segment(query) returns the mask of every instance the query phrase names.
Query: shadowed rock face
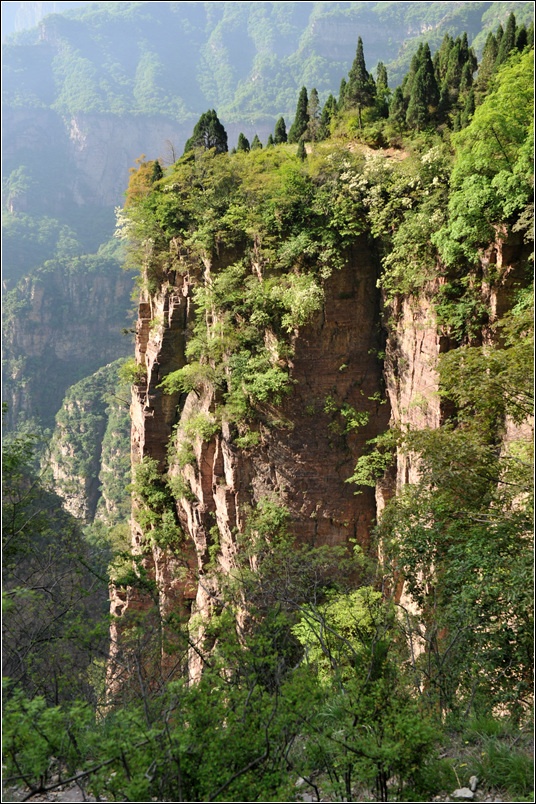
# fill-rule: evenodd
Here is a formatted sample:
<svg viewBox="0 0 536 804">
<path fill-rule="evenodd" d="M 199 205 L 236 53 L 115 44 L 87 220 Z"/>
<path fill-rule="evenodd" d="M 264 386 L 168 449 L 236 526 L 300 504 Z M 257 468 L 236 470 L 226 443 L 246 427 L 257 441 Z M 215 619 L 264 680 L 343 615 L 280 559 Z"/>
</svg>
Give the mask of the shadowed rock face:
<svg viewBox="0 0 536 804">
<path fill-rule="evenodd" d="M 169 474 L 181 476 L 191 493 L 176 500 L 176 511 L 185 535 L 183 554 L 178 556 L 160 548 L 151 548 L 136 521 L 132 526 L 133 549 L 142 556 L 145 567 L 158 584 L 160 610 L 210 615 L 214 582 L 207 567 L 216 524 L 218 532 L 218 565 L 225 571 L 232 569 L 237 549 L 237 535 L 244 532 L 248 512 L 267 497 L 286 507 L 290 515 L 290 529 L 297 541 L 315 545 L 345 545 L 355 538 L 367 551 L 377 511 L 373 488 L 356 495 L 354 486 L 346 482 L 369 439 L 386 429 L 389 418 L 389 404 L 380 404 L 383 394 L 382 364 L 378 358 L 382 338 L 376 261 L 364 237 L 350 252 L 345 267 L 325 281 L 325 304 L 310 322 L 294 334 L 290 393 L 278 408 L 267 404 L 259 411 L 257 427 L 260 438 L 258 445 L 245 451 L 236 447 L 234 427 L 224 423 L 222 430 L 206 442 L 197 437 L 193 446 L 196 461 L 182 467 L 169 460 Z M 185 284 L 163 286 L 153 298 L 146 297 L 140 302 L 136 351 L 138 362 L 147 368 L 146 380 L 134 389 L 132 407 L 132 456 L 135 464 L 148 455 L 165 468 L 169 444 L 180 445 L 180 423 L 196 412 L 214 410 L 214 390 L 208 386 L 200 394 L 190 393 L 186 399 L 164 395 L 158 385 L 162 377 L 184 365 L 188 322 L 192 314 L 191 288 Z M 126 614 L 130 607 L 144 607 L 139 595 L 130 590 L 127 595 L 117 592 L 112 602 L 112 613 Z M 350 429 L 340 411 L 345 406 L 369 417 L 360 428 Z M 193 655 L 189 672 L 195 677 L 201 668 Z M 160 326 L 148 326 L 151 319 L 163 322 Z M 114 642 L 120 634 L 114 630 Z"/>
</svg>

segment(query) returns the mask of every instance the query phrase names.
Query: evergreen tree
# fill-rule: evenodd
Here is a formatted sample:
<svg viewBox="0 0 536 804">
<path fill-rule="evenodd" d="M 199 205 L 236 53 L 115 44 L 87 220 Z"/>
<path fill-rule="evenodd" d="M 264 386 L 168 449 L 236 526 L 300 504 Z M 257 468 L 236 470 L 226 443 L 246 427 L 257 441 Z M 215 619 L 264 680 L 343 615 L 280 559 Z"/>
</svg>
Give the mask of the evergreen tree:
<svg viewBox="0 0 536 804">
<path fill-rule="evenodd" d="M 346 95 L 347 83 L 345 78 L 342 77 L 339 89 L 339 97 L 337 105 L 337 109 L 341 111 L 344 107 Z"/>
<path fill-rule="evenodd" d="M 299 97 L 294 121 L 288 133 L 288 142 L 293 143 L 298 142 L 305 132 L 309 121 L 308 109 L 308 96 L 306 88 L 302 87 Z"/>
<path fill-rule="evenodd" d="M 516 20 L 515 16 L 512 12 L 509 16 L 504 33 L 501 39 L 497 57 L 496 66 L 503 64 L 507 59 L 511 51 L 515 48 L 516 40 Z"/>
<path fill-rule="evenodd" d="M 273 135 L 270 133 L 268 137 L 267 143 L 267 147 L 273 147 L 274 145 L 275 144 Z"/>
<path fill-rule="evenodd" d="M 423 68 L 419 68 L 416 74 L 410 99 L 407 107 L 406 120 L 407 126 L 418 131 L 422 130 L 430 121 L 428 102 L 426 78 L 425 72 Z"/>
<path fill-rule="evenodd" d="M 515 49 L 522 52 L 529 42 L 528 39 L 528 33 L 524 24 L 517 29 L 515 41 Z"/>
<path fill-rule="evenodd" d="M 376 93 L 376 88 L 373 77 L 367 72 L 364 56 L 362 39 L 359 36 L 357 46 L 356 55 L 348 76 L 348 80 L 345 92 L 345 97 L 344 104 L 345 108 L 357 107 L 360 127 L 362 126 L 362 109 L 373 105 Z"/>
<path fill-rule="evenodd" d="M 449 55 L 453 45 L 454 41 L 451 36 L 447 32 L 443 39 L 440 47 L 434 55 L 433 62 L 434 70 L 438 86 L 442 84 L 446 77 Z"/>
<path fill-rule="evenodd" d="M 400 126 L 405 124 L 407 108 L 407 104 L 403 94 L 402 88 L 399 86 L 394 91 L 389 108 L 389 121 L 394 124 Z"/>
<path fill-rule="evenodd" d="M 427 43 L 419 49 L 419 65 L 413 81 L 406 116 L 406 125 L 420 130 L 428 124 L 438 109 L 440 96 L 437 85 L 429 47 Z"/>
<path fill-rule="evenodd" d="M 163 178 L 164 173 L 160 164 L 157 159 L 153 164 L 152 175 L 151 179 L 152 183 L 153 183 Z"/>
<path fill-rule="evenodd" d="M 192 136 L 185 145 L 184 154 L 196 148 L 201 148 L 208 149 L 215 148 L 217 153 L 228 152 L 227 134 L 223 126 L 217 116 L 215 110 L 210 110 L 202 114 L 194 129 Z"/>
<path fill-rule="evenodd" d="M 445 79 L 441 86 L 440 94 L 437 111 L 437 119 L 439 123 L 445 123 L 448 119 L 451 107 L 449 87 Z"/>
<path fill-rule="evenodd" d="M 462 72 L 460 82 L 460 93 L 463 94 L 467 93 L 471 88 L 473 84 L 473 74 L 474 70 L 470 61 L 466 61 L 462 68 Z"/>
<path fill-rule="evenodd" d="M 381 118 L 387 118 L 389 114 L 389 94 L 387 69 L 381 60 L 377 67 L 376 92 L 376 107 L 378 114 Z"/>
<path fill-rule="evenodd" d="M 307 111 L 309 119 L 304 137 L 307 141 L 315 142 L 318 138 L 318 133 L 320 126 L 320 104 L 317 90 L 314 87 L 311 91 L 308 102 Z"/>
<path fill-rule="evenodd" d="M 493 74 L 498 53 L 498 45 L 497 40 L 494 34 L 490 32 L 487 37 L 484 47 L 481 60 L 478 71 L 478 75 L 475 86 L 478 97 L 483 97 L 487 91 L 490 79 Z"/>
<path fill-rule="evenodd" d="M 287 142 L 287 134 L 285 122 L 283 117 L 280 117 L 277 121 L 275 126 L 274 135 L 273 139 L 275 144 L 282 144 Z"/>
<path fill-rule="evenodd" d="M 297 155 L 302 161 L 306 159 L 307 158 L 307 154 L 304 141 L 303 139 L 299 139 L 298 146 Z"/>
<path fill-rule="evenodd" d="M 261 142 L 259 139 L 257 134 L 255 134 L 251 144 L 251 150 L 260 149 L 263 147 Z"/>
<path fill-rule="evenodd" d="M 436 79 L 429 46 L 428 43 L 425 43 L 422 50 L 420 70 L 422 70 L 422 79 L 427 100 L 428 106 L 435 110 L 439 101 L 439 91 Z"/>
<path fill-rule="evenodd" d="M 236 148 L 238 152 L 242 151 L 243 152 L 250 152 L 250 144 L 247 138 L 240 132 Z"/>
<path fill-rule="evenodd" d="M 403 96 L 407 103 L 409 102 L 416 74 L 422 62 L 422 53 L 424 45 L 421 43 L 417 51 L 413 56 L 410 63 L 410 67 L 402 82 L 401 87 Z"/>
<path fill-rule="evenodd" d="M 473 74 L 477 67 L 477 61 L 473 51 L 468 45 L 467 35 L 465 34 L 454 42 L 449 55 L 445 82 L 448 88 L 450 106 L 454 108 L 458 103 L 463 106 L 464 98 L 460 98 L 460 95 L 464 96 L 473 84 Z"/>
<path fill-rule="evenodd" d="M 460 128 L 466 127 L 470 122 L 473 115 L 475 111 L 475 93 L 473 88 L 471 88 L 467 95 L 463 111 L 461 112 L 460 119 Z"/>
<path fill-rule="evenodd" d="M 337 110 L 337 103 L 333 95 L 330 93 L 324 105 L 320 119 L 320 124 L 318 134 L 318 139 L 321 140 L 328 138 L 330 134 L 330 127 L 331 121 Z"/>
</svg>

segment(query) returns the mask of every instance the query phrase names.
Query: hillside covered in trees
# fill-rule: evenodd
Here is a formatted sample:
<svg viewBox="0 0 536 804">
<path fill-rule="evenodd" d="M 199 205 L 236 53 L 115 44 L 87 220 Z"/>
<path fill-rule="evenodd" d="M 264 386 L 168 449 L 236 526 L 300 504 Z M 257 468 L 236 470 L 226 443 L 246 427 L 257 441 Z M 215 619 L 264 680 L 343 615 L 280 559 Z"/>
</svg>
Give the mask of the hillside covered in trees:
<svg viewBox="0 0 536 804">
<path fill-rule="evenodd" d="M 31 421 L 4 441 L 4 567 L 6 678 L 4 685 L 4 784 L 6 795 L 33 797 L 73 783 L 110 801 L 428 801 L 468 787 L 476 800 L 532 801 L 533 569 L 533 24 L 510 14 L 486 34 L 478 54 L 465 31 L 417 44 L 394 90 L 384 61 L 369 69 L 367 38 L 359 34 L 330 94 L 306 80 L 294 95 L 292 114 L 275 114 L 269 135 L 262 138 L 243 127 L 231 140 L 218 104 L 205 105 L 173 160 L 138 158 L 117 217 L 115 244 L 84 260 L 89 292 L 110 293 L 96 276 L 103 259 L 136 271 L 138 306 L 134 354 L 74 383 L 57 415 L 49 463 L 43 462 Z M 131 478 L 124 451 L 127 406 L 130 410 Z M 10 296 L 13 320 L 25 312 L 19 296 Z M 101 476 L 95 481 L 95 444 L 102 444 Z"/>
</svg>

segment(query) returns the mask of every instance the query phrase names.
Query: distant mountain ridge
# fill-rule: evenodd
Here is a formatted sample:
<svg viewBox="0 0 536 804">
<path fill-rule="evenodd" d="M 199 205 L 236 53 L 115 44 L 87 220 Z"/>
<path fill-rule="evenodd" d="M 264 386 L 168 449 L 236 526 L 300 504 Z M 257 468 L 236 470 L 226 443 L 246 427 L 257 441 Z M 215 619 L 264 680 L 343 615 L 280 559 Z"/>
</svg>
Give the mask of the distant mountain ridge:
<svg viewBox="0 0 536 804">
<path fill-rule="evenodd" d="M 215 108 L 224 123 L 261 123 L 293 112 L 300 86 L 316 87 L 322 100 L 335 93 L 354 56 L 358 35 L 363 39 L 368 67 L 374 69 L 380 60 L 387 65 L 391 88 L 399 84 L 419 41 L 427 38 L 433 50 L 447 32 L 455 37 L 465 31 L 477 50 L 483 46 L 485 35 L 513 11 L 521 23 L 532 19 L 532 2 L 436 2 L 428 5 L 416 2 L 283 2 L 262 3 L 254 2 L 102 2 L 46 16 L 34 30 L 14 35 L 4 49 L 4 103 L 11 105 L 49 106 L 62 114 L 95 113 L 163 115 L 181 123 L 192 121 L 208 108 Z M 20 4 L 20 6 L 70 6 L 58 3 Z"/>
</svg>

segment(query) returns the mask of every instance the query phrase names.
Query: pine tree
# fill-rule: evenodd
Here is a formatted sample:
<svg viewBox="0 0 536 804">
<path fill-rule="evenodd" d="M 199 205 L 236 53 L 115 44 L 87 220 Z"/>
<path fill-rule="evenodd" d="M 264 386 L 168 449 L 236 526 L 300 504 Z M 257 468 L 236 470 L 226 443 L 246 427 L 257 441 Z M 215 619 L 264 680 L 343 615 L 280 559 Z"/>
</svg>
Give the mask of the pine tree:
<svg viewBox="0 0 536 804">
<path fill-rule="evenodd" d="M 515 41 L 515 49 L 521 53 L 528 44 L 528 33 L 524 24 L 517 29 Z"/>
<path fill-rule="evenodd" d="M 263 147 L 261 142 L 259 139 L 257 134 L 255 134 L 251 144 L 251 150 L 260 149 Z"/>
<path fill-rule="evenodd" d="M 487 37 L 482 54 L 481 62 L 479 66 L 478 75 L 475 86 L 477 93 L 477 98 L 483 97 L 487 91 L 490 79 L 494 71 L 498 53 L 498 45 L 497 40 L 494 34 L 490 32 Z"/>
<path fill-rule="evenodd" d="M 275 126 L 274 135 L 273 139 L 275 144 L 282 144 L 287 142 L 287 134 L 285 122 L 283 117 L 280 117 L 277 121 Z"/>
<path fill-rule="evenodd" d="M 302 161 L 306 159 L 307 158 L 307 154 L 304 141 L 303 139 L 299 139 L 298 146 L 297 155 Z"/>
<path fill-rule="evenodd" d="M 357 46 L 356 55 L 348 76 L 348 81 L 346 86 L 344 104 L 345 108 L 349 108 L 356 107 L 358 111 L 359 124 L 362 128 L 362 109 L 373 105 L 376 93 L 376 88 L 373 77 L 367 72 L 364 56 L 362 39 L 359 36 Z"/>
<path fill-rule="evenodd" d="M 462 68 L 462 72 L 460 82 L 460 93 L 464 94 L 472 88 L 473 84 L 473 69 L 471 61 L 466 61 Z"/>
<path fill-rule="evenodd" d="M 321 140 L 328 138 L 330 134 L 330 129 L 331 121 L 337 110 L 337 103 L 333 95 L 330 93 L 324 105 L 320 119 L 320 124 L 318 134 L 318 139 Z"/>
<path fill-rule="evenodd" d="M 420 131 L 431 121 L 432 117 L 437 111 L 439 105 L 440 95 L 438 89 L 429 47 L 427 43 L 419 49 L 419 64 L 413 80 L 406 116 L 407 125 Z"/>
<path fill-rule="evenodd" d="M 516 20 L 515 16 L 512 12 L 509 16 L 504 33 L 501 39 L 496 62 L 496 66 L 503 64 L 507 59 L 511 51 L 515 48 L 516 38 Z"/>
<path fill-rule="evenodd" d="M 275 144 L 273 135 L 270 133 L 268 137 L 267 143 L 267 147 L 273 147 L 274 145 Z"/>
<path fill-rule="evenodd" d="M 439 101 L 439 90 L 435 75 L 430 49 L 428 43 L 425 43 L 422 50 L 421 63 L 421 67 L 423 74 L 424 87 L 428 105 L 432 113 L 436 109 Z"/>
<path fill-rule="evenodd" d="M 473 88 L 471 88 L 467 95 L 465 104 L 460 116 L 460 127 L 465 128 L 469 123 L 475 111 L 475 93 Z"/>
<path fill-rule="evenodd" d="M 443 39 L 440 47 L 434 55 L 433 61 L 434 71 L 438 85 L 441 85 L 446 77 L 449 55 L 453 45 L 454 41 L 451 36 L 447 32 Z"/>
<path fill-rule="evenodd" d="M 346 94 L 347 84 L 346 79 L 342 77 L 340 84 L 339 93 L 339 97 L 337 105 L 337 110 L 342 110 L 344 107 Z"/>
<path fill-rule="evenodd" d="M 402 88 L 399 86 L 394 91 L 389 108 L 389 121 L 394 124 L 400 126 L 405 124 L 407 108 L 407 104 L 402 92 Z"/>
<path fill-rule="evenodd" d="M 215 110 L 210 110 L 202 114 L 194 129 L 192 136 L 185 145 L 184 154 L 196 148 L 201 148 L 208 149 L 215 148 L 217 153 L 228 152 L 227 133 L 218 118 Z"/>
<path fill-rule="evenodd" d="M 320 104 L 317 90 L 314 87 L 311 91 L 308 101 L 307 111 L 309 119 L 304 137 L 305 140 L 315 142 L 318 138 L 318 131 L 320 127 Z"/>
<path fill-rule="evenodd" d="M 376 107 L 378 114 L 381 118 L 387 118 L 389 114 L 389 94 L 387 69 L 381 60 L 377 67 L 376 92 Z"/>
<path fill-rule="evenodd" d="M 421 43 L 417 51 L 413 56 L 410 63 L 410 67 L 402 82 L 401 87 L 403 96 L 407 103 L 409 102 L 416 74 L 421 64 L 422 59 L 423 43 Z"/>
<path fill-rule="evenodd" d="M 288 133 L 288 143 L 294 143 L 298 142 L 305 132 L 309 121 L 309 116 L 307 111 L 308 103 L 308 96 L 306 88 L 302 87 L 299 97 L 294 121 Z"/>
<path fill-rule="evenodd" d="M 250 144 L 247 138 L 241 132 L 238 137 L 237 147 L 236 148 L 237 152 L 250 152 Z"/>
</svg>

